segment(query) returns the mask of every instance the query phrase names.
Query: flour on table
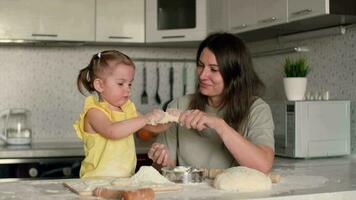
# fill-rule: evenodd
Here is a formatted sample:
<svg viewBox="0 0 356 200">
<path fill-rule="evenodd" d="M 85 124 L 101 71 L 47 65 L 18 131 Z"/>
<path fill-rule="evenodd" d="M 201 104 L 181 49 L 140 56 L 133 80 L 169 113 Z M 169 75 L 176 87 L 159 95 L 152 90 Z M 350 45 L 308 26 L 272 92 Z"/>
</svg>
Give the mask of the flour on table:
<svg viewBox="0 0 356 200">
<path fill-rule="evenodd" d="M 157 121 L 151 121 L 147 124 L 153 125 L 162 124 L 173 122 L 177 122 L 178 123 L 179 116 L 175 116 L 170 114 L 166 112 L 165 113 L 164 117 L 160 120 L 156 122 Z"/>
<path fill-rule="evenodd" d="M 189 170 L 191 168 L 183 166 L 182 166 L 178 166 L 174 168 L 173 171 L 176 172 L 185 172 Z"/>
<path fill-rule="evenodd" d="M 252 192 L 270 190 L 272 186 L 272 183 L 269 177 L 257 170 L 245 167 L 240 166 L 238 167 L 234 167 L 227 169 L 222 173 L 217 176 L 214 181 L 214 187 L 218 189 L 230 191 L 247 192 Z"/>
<path fill-rule="evenodd" d="M 142 166 L 136 174 L 130 178 L 131 181 L 135 183 L 139 183 L 141 184 L 145 183 L 162 184 L 171 184 L 173 183 L 159 173 L 156 169 L 151 166 Z"/>
</svg>

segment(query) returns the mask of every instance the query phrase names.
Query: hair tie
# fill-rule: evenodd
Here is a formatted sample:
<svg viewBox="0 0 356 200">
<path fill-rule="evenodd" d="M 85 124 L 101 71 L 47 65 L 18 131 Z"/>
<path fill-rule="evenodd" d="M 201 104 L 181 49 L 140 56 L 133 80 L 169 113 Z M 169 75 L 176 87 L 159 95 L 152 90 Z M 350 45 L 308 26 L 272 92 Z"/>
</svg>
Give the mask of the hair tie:
<svg viewBox="0 0 356 200">
<path fill-rule="evenodd" d="M 98 54 L 97 52 L 97 56 L 100 60 L 101 56 L 101 52 L 99 52 Z"/>
</svg>

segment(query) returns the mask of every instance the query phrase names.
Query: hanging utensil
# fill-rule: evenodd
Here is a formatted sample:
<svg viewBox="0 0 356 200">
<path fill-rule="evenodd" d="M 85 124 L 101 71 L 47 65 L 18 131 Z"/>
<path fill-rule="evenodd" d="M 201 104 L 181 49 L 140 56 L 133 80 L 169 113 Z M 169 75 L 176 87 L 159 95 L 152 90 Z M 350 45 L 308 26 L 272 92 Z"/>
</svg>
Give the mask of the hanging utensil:
<svg viewBox="0 0 356 200">
<path fill-rule="evenodd" d="M 182 80 L 183 84 L 183 95 L 186 95 L 187 93 L 187 71 L 186 64 L 184 61 L 183 70 L 183 76 Z"/>
<path fill-rule="evenodd" d="M 156 92 L 155 99 L 157 104 L 161 104 L 161 99 L 159 95 L 159 88 L 160 80 L 159 75 L 160 77 L 159 71 L 159 67 L 157 64 L 156 73 L 156 81 L 157 79 Z"/>
<path fill-rule="evenodd" d="M 169 89 L 170 94 L 170 98 L 167 102 L 166 101 L 162 107 L 162 109 L 165 111 L 166 110 L 168 105 L 173 99 L 173 94 L 174 78 L 174 70 L 173 65 L 171 62 L 171 66 L 169 70 L 169 83 L 170 91 Z"/>
<path fill-rule="evenodd" d="M 141 104 L 148 104 L 148 95 L 146 91 L 147 82 L 147 78 L 146 69 L 145 63 L 144 62 L 143 73 L 143 91 L 141 95 Z"/>
</svg>

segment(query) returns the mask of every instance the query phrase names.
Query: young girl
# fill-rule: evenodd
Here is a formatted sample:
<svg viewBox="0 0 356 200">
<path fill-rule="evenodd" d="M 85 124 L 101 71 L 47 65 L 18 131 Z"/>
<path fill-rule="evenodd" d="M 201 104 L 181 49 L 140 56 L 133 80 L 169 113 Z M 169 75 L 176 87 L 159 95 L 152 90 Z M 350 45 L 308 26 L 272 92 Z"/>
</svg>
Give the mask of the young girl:
<svg viewBox="0 0 356 200">
<path fill-rule="evenodd" d="M 85 158 L 82 162 L 80 172 L 80 178 L 95 177 L 130 177 L 134 173 L 136 165 L 136 156 L 134 139 L 132 134 L 142 128 L 155 132 L 161 131 L 159 126 L 148 126 L 147 123 L 154 121 L 159 121 L 164 115 L 163 110 L 155 110 L 145 115 L 137 113 L 135 106 L 130 99 L 132 82 L 134 78 L 135 66 L 132 60 L 124 54 L 115 50 L 108 50 L 94 55 L 91 60 L 89 65 L 81 70 L 78 76 L 77 85 L 80 92 L 84 95 L 84 88 L 90 93 L 97 93 L 98 97 L 88 96 L 85 101 L 84 110 L 80 115 L 80 119 L 74 123 L 74 127 L 79 138 L 83 140 L 84 146 Z"/>
</svg>

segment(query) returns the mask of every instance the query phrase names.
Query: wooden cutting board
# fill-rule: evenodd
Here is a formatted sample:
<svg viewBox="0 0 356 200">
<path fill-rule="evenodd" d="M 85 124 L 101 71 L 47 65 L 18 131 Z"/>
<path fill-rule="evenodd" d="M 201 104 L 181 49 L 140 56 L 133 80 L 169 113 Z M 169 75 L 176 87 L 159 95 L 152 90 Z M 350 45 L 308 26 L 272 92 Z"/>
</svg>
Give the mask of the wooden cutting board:
<svg viewBox="0 0 356 200">
<path fill-rule="evenodd" d="M 98 187 L 103 187 L 110 186 L 113 179 L 71 179 L 73 180 L 68 180 L 64 182 L 63 183 L 64 186 L 68 188 L 73 192 L 79 195 L 84 196 L 92 196 L 93 194 L 94 189 L 95 189 Z"/>
<path fill-rule="evenodd" d="M 134 190 L 142 188 L 149 188 L 153 189 L 154 192 L 160 192 L 179 191 L 183 187 L 177 184 L 150 184 L 134 185 L 130 183 L 128 179 L 72 179 L 74 180 L 69 180 L 64 182 L 63 185 L 73 192 L 81 196 L 93 196 L 93 191 L 97 188 L 108 188 L 114 190 Z"/>
<path fill-rule="evenodd" d="M 154 192 L 162 192 L 177 191 L 181 190 L 182 186 L 177 184 L 171 183 L 164 184 L 150 183 L 142 183 L 144 184 L 136 185 L 136 187 L 143 188 L 149 188 L 153 189 Z M 116 179 L 111 182 L 111 184 L 114 186 L 121 186 L 125 187 L 126 186 L 130 186 L 135 185 L 123 179 Z"/>
</svg>

